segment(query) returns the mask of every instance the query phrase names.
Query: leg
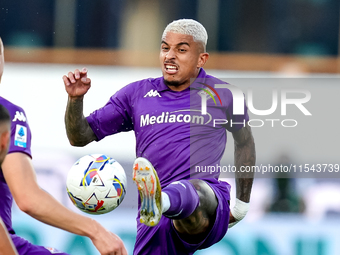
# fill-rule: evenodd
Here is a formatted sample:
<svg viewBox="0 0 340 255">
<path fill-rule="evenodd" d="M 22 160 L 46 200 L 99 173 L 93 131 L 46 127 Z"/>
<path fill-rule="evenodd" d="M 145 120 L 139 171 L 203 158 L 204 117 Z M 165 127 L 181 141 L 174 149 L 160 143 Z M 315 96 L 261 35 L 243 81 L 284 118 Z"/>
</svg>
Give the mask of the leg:
<svg viewBox="0 0 340 255">
<path fill-rule="evenodd" d="M 225 235 L 227 231 L 229 219 L 229 213 L 230 185 L 226 182 L 214 180 L 209 180 L 205 181 L 192 179 L 194 180 L 183 180 L 175 182 L 163 188 L 161 195 L 162 210 L 164 212 L 160 221 L 156 227 L 151 228 L 145 224 L 138 224 L 137 239 L 134 254 L 192 254 L 199 249 L 205 249 L 220 241 Z M 209 220 L 209 226 L 206 228 L 206 220 L 200 220 L 205 218 Z M 217 207 L 213 210 L 213 204 L 218 201 Z M 210 215 L 213 214 L 213 218 L 204 215 Z M 195 224 L 200 221 L 205 224 Z M 175 219 L 168 214 L 175 215 Z M 182 226 L 182 231 L 178 228 Z M 195 206 L 187 206 L 189 204 Z M 186 186 L 183 190 L 183 185 Z M 190 201 L 195 200 L 195 202 Z"/>
<path fill-rule="evenodd" d="M 218 202 L 214 192 L 211 188 L 205 181 L 197 179 L 187 180 L 183 180 L 170 184 L 161 191 L 159 180 L 156 172 L 151 163 L 144 158 L 139 157 L 135 161 L 133 171 L 133 179 L 137 185 L 140 195 L 141 200 L 140 213 L 140 222 L 148 226 L 156 226 L 163 215 L 174 220 L 174 225 L 179 234 L 189 242 L 194 243 L 188 239 L 192 239 L 196 242 L 204 239 L 215 222 L 215 215 Z M 169 206 L 167 207 L 161 198 L 168 197 L 168 202 Z"/>
<path fill-rule="evenodd" d="M 188 181 L 193 184 L 193 185 L 196 190 L 199 197 L 199 205 L 191 215 L 183 219 L 173 220 L 174 225 L 176 229 L 180 235 L 182 239 L 190 243 L 197 243 L 204 239 L 211 229 L 215 221 L 216 214 L 216 210 L 218 203 L 217 199 L 214 192 L 211 188 L 205 181 L 198 179 L 192 179 Z"/>
<path fill-rule="evenodd" d="M 140 195 L 141 200 L 140 215 L 140 222 L 148 226 L 153 226 L 157 225 L 160 220 L 162 215 L 161 204 L 161 189 L 159 180 L 156 172 L 151 163 L 145 158 L 140 157 L 135 160 L 133 170 L 133 180 L 136 184 Z"/>
</svg>

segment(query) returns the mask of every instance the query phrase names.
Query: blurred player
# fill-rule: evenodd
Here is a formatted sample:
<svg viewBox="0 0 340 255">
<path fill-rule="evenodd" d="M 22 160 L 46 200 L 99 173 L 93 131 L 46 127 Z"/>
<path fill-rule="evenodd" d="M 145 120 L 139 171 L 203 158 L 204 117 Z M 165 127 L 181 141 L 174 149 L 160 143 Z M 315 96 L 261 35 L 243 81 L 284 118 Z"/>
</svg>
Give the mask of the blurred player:
<svg viewBox="0 0 340 255">
<path fill-rule="evenodd" d="M 8 151 L 9 144 L 10 138 L 10 129 L 11 125 L 9 112 L 8 111 L 4 106 L 0 104 L 0 167 Z M 3 222 L 1 216 L 0 218 L 0 255 L 14 255 L 18 254 L 10 237 L 6 227 Z"/>
<path fill-rule="evenodd" d="M 3 162 L 4 159 L 7 154 L 10 142 L 10 131 L 11 125 L 10 116 L 8 111 L 4 106 L 0 104 L 0 167 Z M 0 74 L 0 78 L 1 80 L 1 76 Z"/>
<path fill-rule="evenodd" d="M 215 166 L 220 163 L 226 144 L 226 129 L 232 133 L 235 141 L 235 165 L 238 167 L 255 165 L 255 147 L 250 128 L 247 124 L 249 118 L 244 103 L 244 115 L 233 115 L 233 99 L 230 89 L 214 89 L 215 84 L 226 83 L 204 73 L 203 67 L 209 56 L 206 52 L 207 34 L 205 28 L 198 22 L 191 20 L 178 20 L 169 24 L 163 33 L 161 45 L 160 58 L 163 76 L 155 79 L 150 78 L 129 84 L 113 95 L 105 106 L 85 118 L 83 114 L 83 98 L 90 87 L 91 80 L 87 76 L 87 70 L 69 72 L 63 79 L 68 96 L 68 102 L 65 117 L 67 135 L 71 144 L 77 146 L 83 146 L 93 141 L 98 141 L 109 135 L 134 129 L 136 137 L 136 149 L 137 157 L 133 169 L 133 178 L 137 185 L 140 194 L 137 233 L 134 254 L 193 254 L 196 250 L 206 248 L 221 240 L 226 233 L 227 229 L 241 220 L 248 211 L 253 174 L 236 173 L 236 206 L 230 211 L 229 207 L 230 193 L 230 184 L 218 180 L 219 173 L 207 174 L 194 173 L 197 166 Z M 220 96 L 221 105 L 215 107 L 212 99 L 207 100 L 209 116 L 215 119 L 228 119 L 228 124 L 214 126 L 211 121 L 204 122 L 204 116 L 200 115 L 202 90 L 205 95 Z M 190 78 L 197 78 L 194 82 L 190 83 Z"/>
<path fill-rule="evenodd" d="M 35 173 L 31 159 L 31 134 L 24 110 L 5 99 L 0 96 L 0 104 L 7 108 L 10 114 L 11 123 L 10 146 L 7 154 L 1 166 L 0 177 L 0 215 L 19 254 L 31 255 L 66 254 L 55 249 L 31 244 L 26 240 L 16 235 L 12 227 L 11 216 L 11 209 L 13 198 L 21 210 L 38 220 L 49 225 L 68 231 L 72 233 L 89 237 L 98 250 L 102 254 L 114 254 L 127 255 L 126 250 L 120 238 L 107 230 L 96 221 L 73 212 L 68 209 L 47 193 L 38 186 Z M 3 45 L 0 38 L 0 81 L 3 71 L 4 62 Z"/>
</svg>

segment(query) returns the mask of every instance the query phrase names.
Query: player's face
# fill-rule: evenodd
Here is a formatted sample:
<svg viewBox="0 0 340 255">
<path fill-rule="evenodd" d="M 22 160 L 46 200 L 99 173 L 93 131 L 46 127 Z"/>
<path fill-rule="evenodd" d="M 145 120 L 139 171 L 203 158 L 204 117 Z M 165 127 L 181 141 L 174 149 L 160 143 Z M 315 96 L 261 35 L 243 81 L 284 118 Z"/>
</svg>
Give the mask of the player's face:
<svg viewBox="0 0 340 255">
<path fill-rule="evenodd" d="M 163 75 L 165 83 L 172 89 L 177 91 L 181 91 L 190 86 L 190 78 L 196 78 L 199 72 L 200 68 L 204 65 L 208 58 L 208 53 L 205 53 L 202 43 L 194 41 L 192 36 L 183 34 L 168 32 L 163 40 L 161 44 L 160 59 L 162 70 Z"/>
<path fill-rule="evenodd" d="M 1 83 L 1 78 L 3 73 L 4 61 L 4 53 L 3 44 L 1 38 L 0 39 L 0 81 Z"/>
</svg>

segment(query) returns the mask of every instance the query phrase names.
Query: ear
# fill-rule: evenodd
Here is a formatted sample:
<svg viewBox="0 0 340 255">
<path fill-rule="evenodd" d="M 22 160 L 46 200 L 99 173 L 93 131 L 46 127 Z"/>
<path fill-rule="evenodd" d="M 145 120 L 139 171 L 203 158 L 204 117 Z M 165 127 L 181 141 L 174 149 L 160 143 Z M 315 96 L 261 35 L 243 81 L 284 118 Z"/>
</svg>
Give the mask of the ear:
<svg viewBox="0 0 340 255">
<path fill-rule="evenodd" d="M 204 53 L 200 53 L 198 62 L 197 67 L 200 68 L 204 66 L 207 61 L 209 57 L 209 53 L 205 52 Z"/>
</svg>

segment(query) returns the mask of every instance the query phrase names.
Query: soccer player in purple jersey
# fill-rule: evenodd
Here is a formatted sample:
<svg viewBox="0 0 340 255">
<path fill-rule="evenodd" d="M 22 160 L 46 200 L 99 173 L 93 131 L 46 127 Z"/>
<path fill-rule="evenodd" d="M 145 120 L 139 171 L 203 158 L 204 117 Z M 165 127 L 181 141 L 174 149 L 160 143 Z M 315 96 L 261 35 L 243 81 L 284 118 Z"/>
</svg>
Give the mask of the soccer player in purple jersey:
<svg viewBox="0 0 340 255">
<path fill-rule="evenodd" d="M 0 105 L 0 167 L 4 159 L 7 154 L 10 142 L 10 138 L 9 140 L 10 134 L 10 126 L 11 128 L 10 116 L 8 110 L 2 105 Z M 1 80 L 1 75 L 0 78 Z"/>
<path fill-rule="evenodd" d="M 251 130 L 247 123 L 249 119 L 244 103 L 244 115 L 233 115 L 233 96 L 229 89 L 215 87 L 215 84 L 225 83 L 205 73 L 203 67 L 209 56 L 206 52 L 207 34 L 205 28 L 199 23 L 193 20 L 184 19 L 172 22 L 164 30 L 161 44 L 160 59 L 163 76 L 155 79 L 151 78 L 131 83 L 120 90 L 110 98 L 105 106 L 95 111 L 86 118 L 83 114 L 83 100 L 92 82 L 87 76 L 87 69 L 76 70 L 63 76 L 64 85 L 68 94 L 68 101 L 65 116 L 66 131 L 71 144 L 75 146 L 84 146 L 93 141 L 98 141 L 109 135 L 134 129 L 136 138 L 136 159 L 133 168 L 133 179 L 136 183 L 140 194 L 137 233 L 134 254 L 193 254 L 196 250 L 206 248 L 221 240 L 226 233 L 227 229 L 243 219 L 248 210 L 253 177 L 252 173 L 236 172 L 236 201 L 235 208 L 229 209 L 230 193 L 230 184 L 218 180 L 219 173 L 196 173 L 197 166 L 215 166 L 219 164 L 226 145 L 226 129 L 233 134 L 235 147 L 235 164 L 238 169 L 242 166 L 250 166 L 255 164 L 255 146 Z M 212 91 L 221 98 L 220 105 L 214 105 L 213 100 L 206 100 L 208 107 L 207 114 L 201 114 L 201 92 L 213 96 Z M 225 119 L 222 125 L 213 125 L 212 119 Z"/>
<path fill-rule="evenodd" d="M 31 133 L 24 110 L 0 96 L 0 104 L 8 110 L 11 122 L 9 150 L 2 163 L 0 170 L 0 217 L 3 221 L 17 250 L 20 255 L 31 255 L 66 254 L 55 249 L 31 244 L 30 242 L 16 235 L 12 227 L 11 214 L 11 209 L 13 198 L 21 210 L 39 221 L 72 233 L 89 237 L 100 253 L 103 254 L 128 255 L 121 239 L 116 235 L 108 231 L 96 221 L 92 219 L 78 214 L 68 209 L 38 186 L 35 173 L 31 159 Z M 0 81 L 2 76 L 4 63 L 3 45 L 0 37 Z M 1 157 L 5 151 L 2 149 L 3 143 L 1 141 Z"/>
<path fill-rule="evenodd" d="M 0 104 L 0 167 L 8 151 L 10 139 L 10 129 L 11 125 L 9 112 L 8 111 L 4 106 Z M 6 227 L 1 217 L 0 218 L 0 254 L 12 255 L 16 255 L 18 254 L 10 237 Z"/>
</svg>

